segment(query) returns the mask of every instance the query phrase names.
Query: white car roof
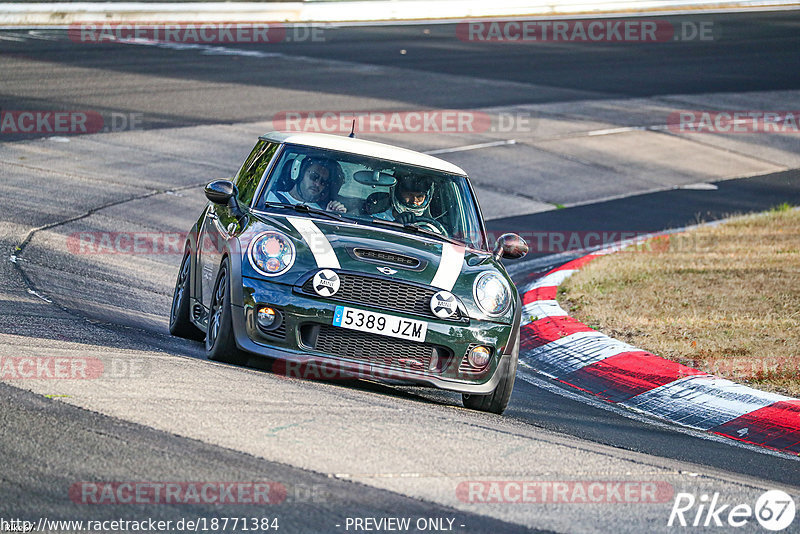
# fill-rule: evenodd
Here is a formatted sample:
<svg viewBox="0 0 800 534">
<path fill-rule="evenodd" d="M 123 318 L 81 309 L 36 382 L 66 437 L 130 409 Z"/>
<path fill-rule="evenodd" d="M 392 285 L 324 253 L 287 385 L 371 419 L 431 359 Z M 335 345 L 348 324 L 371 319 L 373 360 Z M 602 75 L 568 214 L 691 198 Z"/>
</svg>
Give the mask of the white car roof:
<svg viewBox="0 0 800 534">
<path fill-rule="evenodd" d="M 314 147 L 367 156 L 416 166 L 466 176 L 466 172 L 457 166 L 438 158 L 411 150 L 381 143 L 343 136 L 317 133 L 282 132 L 274 131 L 265 134 L 260 138 L 271 141 Z"/>
</svg>

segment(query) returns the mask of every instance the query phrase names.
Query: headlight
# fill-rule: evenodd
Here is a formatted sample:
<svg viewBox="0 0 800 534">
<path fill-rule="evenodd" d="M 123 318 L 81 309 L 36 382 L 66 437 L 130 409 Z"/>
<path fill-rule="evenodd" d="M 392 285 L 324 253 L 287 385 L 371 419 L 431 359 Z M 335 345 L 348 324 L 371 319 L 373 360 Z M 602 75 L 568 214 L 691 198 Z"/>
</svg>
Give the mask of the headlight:
<svg viewBox="0 0 800 534">
<path fill-rule="evenodd" d="M 295 248 L 293 243 L 286 235 L 276 231 L 267 231 L 256 236 L 251 242 L 249 246 L 248 254 L 251 265 L 256 271 L 265 276 L 276 276 L 284 273 L 292 266 L 295 260 Z"/>
<path fill-rule="evenodd" d="M 489 315 L 495 316 L 500 315 L 508 309 L 511 298 L 511 294 L 506 282 L 501 276 L 493 272 L 489 271 L 481 274 L 476 278 L 473 287 L 473 292 L 476 303 L 483 312 Z"/>
</svg>

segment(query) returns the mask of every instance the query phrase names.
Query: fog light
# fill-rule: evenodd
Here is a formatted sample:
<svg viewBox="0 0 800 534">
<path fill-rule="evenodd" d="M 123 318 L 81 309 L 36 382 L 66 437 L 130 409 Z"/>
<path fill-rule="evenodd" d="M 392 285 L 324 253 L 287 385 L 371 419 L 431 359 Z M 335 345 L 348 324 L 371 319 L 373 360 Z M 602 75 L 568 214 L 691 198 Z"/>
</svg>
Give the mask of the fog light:
<svg viewBox="0 0 800 534">
<path fill-rule="evenodd" d="M 265 328 L 269 328 L 274 325 L 277 318 L 277 314 L 275 310 L 267 306 L 258 308 L 257 317 L 257 321 L 260 327 Z"/>
<path fill-rule="evenodd" d="M 468 359 L 470 363 L 473 367 L 480 368 L 484 367 L 488 364 L 490 357 L 491 352 L 490 352 L 489 348 L 482 346 L 478 346 L 471 349 L 468 355 Z"/>
</svg>

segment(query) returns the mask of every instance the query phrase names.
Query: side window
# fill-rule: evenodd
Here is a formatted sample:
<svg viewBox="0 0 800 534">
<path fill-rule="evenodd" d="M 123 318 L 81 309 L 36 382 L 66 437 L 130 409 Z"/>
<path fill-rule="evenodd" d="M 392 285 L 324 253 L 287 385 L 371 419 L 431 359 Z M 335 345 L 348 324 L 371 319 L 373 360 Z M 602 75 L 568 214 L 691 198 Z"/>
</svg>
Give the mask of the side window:
<svg viewBox="0 0 800 534">
<path fill-rule="evenodd" d="M 234 181 L 239 193 L 239 203 L 249 206 L 252 200 L 258 185 L 268 165 L 275 153 L 279 145 L 276 143 L 272 143 L 263 140 L 259 140 L 240 170 Z"/>
</svg>

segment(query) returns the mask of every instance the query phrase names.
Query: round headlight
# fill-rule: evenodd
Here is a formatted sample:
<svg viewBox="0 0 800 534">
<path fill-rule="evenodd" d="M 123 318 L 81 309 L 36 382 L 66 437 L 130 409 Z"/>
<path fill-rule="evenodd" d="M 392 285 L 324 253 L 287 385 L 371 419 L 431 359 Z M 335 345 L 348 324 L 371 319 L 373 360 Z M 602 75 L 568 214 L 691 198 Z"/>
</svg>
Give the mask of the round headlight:
<svg viewBox="0 0 800 534">
<path fill-rule="evenodd" d="M 511 299 L 511 294 L 506 282 L 501 276 L 494 272 L 489 271 L 481 274 L 476 278 L 473 288 L 473 292 L 475 300 L 479 308 L 486 314 L 495 316 L 503 313 L 508 309 Z"/>
<path fill-rule="evenodd" d="M 295 248 L 293 243 L 285 234 L 275 231 L 267 231 L 258 235 L 251 241 L 248 252 L 249 259 L 252 266 L 256 271 L 265 276 L 276 276 L 284 273 L 292 266 L 295 260 Z"/>
</svg>

